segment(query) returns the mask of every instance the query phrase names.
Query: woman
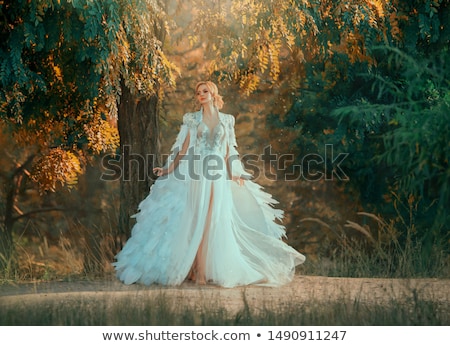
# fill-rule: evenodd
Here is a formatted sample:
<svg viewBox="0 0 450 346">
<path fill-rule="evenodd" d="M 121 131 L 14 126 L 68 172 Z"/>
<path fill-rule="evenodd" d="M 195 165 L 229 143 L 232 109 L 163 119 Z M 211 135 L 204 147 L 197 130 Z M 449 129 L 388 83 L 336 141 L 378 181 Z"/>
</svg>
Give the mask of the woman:
<svg viewBox="0 0 450 346">
<path fill-rule="evenodd" d="M 196 97 L 201 106 L 200 111 L 183 115 L 183 124 L 172 148 L 172 154 L 164 167 L 156 167 L 153 172 L 159 177 L 152 186 L 148 197 L 140 203 L 132 235 L 116 258 L 115 266 L 118 278 L 127 284 L 137 282 L 149 285 L 155 283 L 166 285 L 178 285 L 188 278 L 202 285 L 209 282 L 225 287 L 253 284 L 262 284 L 274 286 L 285 284 L 292 280 L 296 265 L 304 262 L 306 258 L 281 240 L 285 233 L 284 227 L 275 221 L 282 218 L 283 212 L 272 207 L 276 201 L 257 184 L 249 180 L 250 176 L 239 161 L 234 130 L 234 117 L 220 112 L 223 102 L 214 82 L 198 82 L 195 89 Z"/>
</svg>

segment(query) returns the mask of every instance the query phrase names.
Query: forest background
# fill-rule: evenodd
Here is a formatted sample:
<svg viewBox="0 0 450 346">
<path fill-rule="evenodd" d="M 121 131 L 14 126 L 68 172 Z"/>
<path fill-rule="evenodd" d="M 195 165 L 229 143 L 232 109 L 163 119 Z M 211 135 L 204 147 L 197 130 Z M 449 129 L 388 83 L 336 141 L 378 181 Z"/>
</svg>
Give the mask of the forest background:
<svg viewBox="0 0 450 346">
<path fill-rule="evenodd" d="M 198 80 L 210 79 L 218 83 L 225 100 L 225 112 L 235 115 L 239 149 L 245 164 L 252 169 L 256 180 L 278 199 L 286 217 L 287 242 L 309 258 L 301 272 L 332 276 L 449 277 L 449 221 L 450 142 L 449 2 L 444 0 L 384 1 L 355 0 L 345 1 L 260 0 L 120 1 L 42 1 L 0 1 L 0 153 L 0 266 L 3 280 L 47 280 L 110 275 L 112 258 L 129 236 L 138 203 L 147 195 L 152 182 L 151 167 L 162 163 L 174 140 L 184 113 L 195 109 L 192 89 Z"/>
</svg>

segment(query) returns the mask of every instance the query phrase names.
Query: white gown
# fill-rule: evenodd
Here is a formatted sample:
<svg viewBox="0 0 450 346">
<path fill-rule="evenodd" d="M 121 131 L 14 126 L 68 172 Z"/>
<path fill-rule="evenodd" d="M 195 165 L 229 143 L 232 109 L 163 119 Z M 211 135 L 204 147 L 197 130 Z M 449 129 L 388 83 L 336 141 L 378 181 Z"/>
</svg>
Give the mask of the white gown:
<svg viewBox="0 0 450 346">
<path fill-rule="evenodd" d="M 202 120 L 202 111 L 184 114 L 182 125 L 166 167 L 170 165 L 183 145 L 189 132 L 189 145 L 187 153 L 173 172 L 158 178 L 152 186 L 149 194 L 140 204 L 131 236 L 116 257 L 115 267 L 117 277 L 126 284 L 139 283 L 146 284 L 179 285 L 186 279 L 193 265 L 202 237 L 206 234 L 202 247 L 205 260 L 205 273 L 207 282 L 226 287 L 254 284 L 274 286 L 286 284 L 292 280 L 296 266 L 304 262 L 305 257 L 284 242 L 285 228 L 276 221 L 283 217 L 283 211 L 272 208 L 276 202 L 270 194 L 263 191 L 261 186 L 250 180 L 241 185 L 231 179 L 228 172 L 232 170 L 234 176 L 250 176 L 239 160 L 234 130 L 234 116 L 219 112 L 219 123 L 212 131 Z M 226 159 L 227 154 L 231 163 L 228 170 Z"/>
</svg>

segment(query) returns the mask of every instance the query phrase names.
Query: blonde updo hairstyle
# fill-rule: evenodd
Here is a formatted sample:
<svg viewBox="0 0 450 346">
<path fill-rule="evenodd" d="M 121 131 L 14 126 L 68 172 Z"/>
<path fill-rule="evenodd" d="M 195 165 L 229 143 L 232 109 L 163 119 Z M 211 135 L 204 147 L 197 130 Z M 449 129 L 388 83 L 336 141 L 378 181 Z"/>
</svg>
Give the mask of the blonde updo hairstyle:
<svg viewBox="0 0 450 346">
<path fill-rule="evenodd" d="M 201 85 L 205 85 L 210 93 L 213 99 L 213 104 L 216 108 L 220 110 L 223 106 L 224 103 L 222 97 L 218 92 L 218 88 L 216 84 L 210 81 L 201 81 L 196 84 L 195 90 L 195 94 L 197 93 L 198 89 Z"/>
</svg>

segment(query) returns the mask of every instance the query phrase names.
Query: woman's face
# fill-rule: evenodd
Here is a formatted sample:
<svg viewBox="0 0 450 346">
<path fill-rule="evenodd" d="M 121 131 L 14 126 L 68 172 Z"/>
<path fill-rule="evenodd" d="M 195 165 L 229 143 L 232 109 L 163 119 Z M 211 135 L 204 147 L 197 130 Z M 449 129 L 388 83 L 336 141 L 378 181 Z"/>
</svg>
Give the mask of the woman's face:
<svg viewBox="0 0 450 346">
<path fill-rule="evenodd" d="M 213 101 L 211 93 L 205 84 L 202 84 L 197 88 L 196 95 L 198 102 L 202 105 L 204 105 L 212 102 Z"/>
</svg>

